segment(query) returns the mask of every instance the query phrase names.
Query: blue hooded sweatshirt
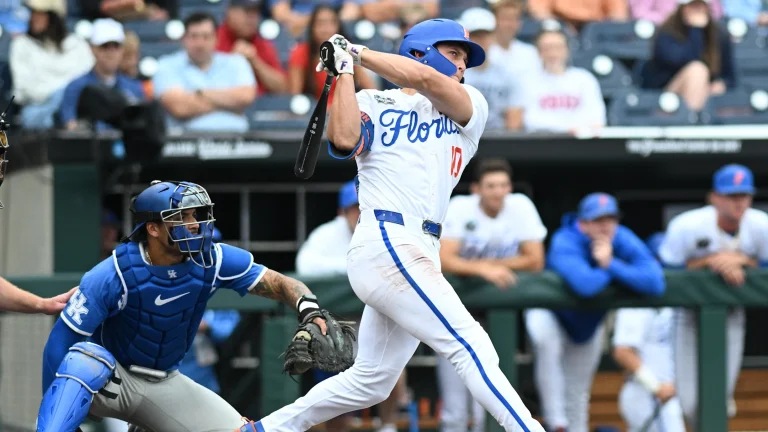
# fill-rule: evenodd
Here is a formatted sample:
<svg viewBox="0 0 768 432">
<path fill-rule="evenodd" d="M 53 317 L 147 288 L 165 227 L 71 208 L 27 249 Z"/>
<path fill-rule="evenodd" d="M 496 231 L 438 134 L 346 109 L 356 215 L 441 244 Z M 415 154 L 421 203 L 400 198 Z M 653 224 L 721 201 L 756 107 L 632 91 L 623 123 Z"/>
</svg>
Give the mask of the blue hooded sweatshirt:
<svg viewBox="0 0 768 432">
<path fill-rule="evenodd" d="M 640 294 L 660 297 L 665 291 L 665 277 L 661 266 L 654 258 L 647 246 L 627 227 L 619 225 L 612 243 L 614 257 L 607 269 L 602 268 L 592 259 L 591 240 L 579 230 L 575 214 L 570 213 L 563 216 L 562 225 L 554 234 L 551 242 L 547 259 L 548 268 L 560 275 L 566 283 L 579 297 L 590 298 L 600 293 L 612 283 L 622 285 Z M 585 310 L 555 310 L 555 315 L 571 339 L 576 343 L 584 343 L 592 337 L 605 315 L 607 311 Z"/>
</svg>

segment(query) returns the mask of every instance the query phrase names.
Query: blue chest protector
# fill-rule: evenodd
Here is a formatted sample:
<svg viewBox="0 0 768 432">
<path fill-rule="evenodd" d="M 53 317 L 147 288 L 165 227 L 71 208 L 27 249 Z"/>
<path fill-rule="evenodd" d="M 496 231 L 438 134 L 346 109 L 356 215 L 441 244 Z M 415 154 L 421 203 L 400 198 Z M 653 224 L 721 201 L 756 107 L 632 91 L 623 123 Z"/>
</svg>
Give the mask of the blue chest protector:
<svg viewBox="0 0 768 432">
<path fill-rule="evenodd" d="M 167 372 L 176 368 L 192 345 L 208 301 L 212 295 L 217 265 L 205 269 L 189 261 L 174 266 L 149 266 L 144 263 L 138 243 L 131 242 L 119 245 L 115 250 L 114 259 L 126 292 L 121 303 L 122 311 L 106 320 L 94 336 L 114 357 L 125 368 L 135 365 Z"/>
</svg>

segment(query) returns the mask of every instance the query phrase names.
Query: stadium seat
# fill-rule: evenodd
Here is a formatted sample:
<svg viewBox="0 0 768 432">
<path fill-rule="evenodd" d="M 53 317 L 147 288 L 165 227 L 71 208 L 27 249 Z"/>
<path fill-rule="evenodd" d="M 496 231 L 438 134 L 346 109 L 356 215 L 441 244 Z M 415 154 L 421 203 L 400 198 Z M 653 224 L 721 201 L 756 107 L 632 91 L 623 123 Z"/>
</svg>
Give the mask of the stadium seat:
<svg viewBox="0 0 768 432">
<path fill-rule="evenodd" d="M 157 59 L 164 55 L 171 54 L 183 48 L 179 41 L 167 41 L 165 42 L 156 42 L 142 43 L 140 47 L 141 51 L 141 57 L 153 57 Z"/>
<path fill-rule="evenodd" d="M 606 56 L 601 54 L 588 54 L 584 53 L 582 54 L 573 56 L 572 61 L 573 66 L 584 68 L 592 73 L 597 78 L 604 97 L 610 99 L 621 93 L 625 92 L 630 89 L 633 84 L 631 74 L 621 62 L 613 60 Z"/>
<path fill-rule="evenodd" d="M 246 115 L 248 119 L 251 130 L 270 130 L 279 129 L 286 130 L 290 129 L 297 130 L 302 130 L 306 129 L 311 113 L 315 106 L 316 102 L 315 98 L 307 95 L 304 99 L 305 114 L 296 114 L 292 109 L 294 96 L 290 95 L 261 95 L 246 111 Z"/>
<path fill-rule="evenodd" d="M 741 89 L 710 97 L 700 115 L 702 123 L 717 125 L 752 124 L 768 124 L 768 93 L 761 91 L 753 92 Z"/>
<path fill-rule="evenodd" d="M 724 20 L 721 24 L 727 29 L 733 48 L 734 57 L 738 60 L 742 58 L 757 56 L 764 56 L 768 55 L 768 50 L 766 50 L 766 36 L 757 27 L 748 25 L 744 20 L 737 18 Z"/>
<path fill-rule="evenodd" d="M 286 28 L 279 26 L 279 32 L 273 37 L 266 37 L 262 32 L 262 37 L 272 42 L 276 50 L 281 62 L 284 66 L 286 65 L 293 49 L 297 42 L 295 38 L 290 33 Z"/>
<path fill-rule="evenodd" d="M 595 22 L 585 25 L 581 33 L 581 47 L 583 51 L 601 53 L 617 59 L 628 60 L 637 60 L 649 58 L 651 53 L 651 41 L 655 31 L 653 23 L 647 21 L 625 22 Z"/>
<path fill-rule="evenodd" d="M 0 62 L 7 62 L 9 59 L 10 49 L 10 45 L 12 38 L 10 34 L 6 32 L 2 32 L 0 36 Z"/>
<path fill-rule="evenodd" d="M 535 38 L 539 32 L 543 29 L 545 21 L 540 21 L 529 18 L 522 19 L 522 24 L 516 38 L 527 43 L 533 44 Z M 569 47 L 572 52 L 580 50 L 581 40 L 568 32 L 566 32 L 568 36 L 568 43 Z M 547 20 L 554 25 L 559 25 L 561 29 L 566 27 L 562 22 L 551 20 Z"/>
<path fill-rule="evenodd" d="M 134 31 L 138 36 L 142 43 L 155 42 L 161 42 L 171 40 L 166 34 L 166 26 L 169 21 L 129 21 L 124 23 L 125 29 Z"/>
<path fill-rule="evenodd" d="M 740 58 L 735 61 L 737 72 L 737 81 L 740 86 L 750 89 L 768 89 L 768 53 Z"/>
<path fill-rule="evenodd" d="M 667 126 L 692 125 L 698 122 L 697 115 L 688 109 L 686 105 L 673 94 L 664 94 L 660 92 L 634 89 L 615 96 L 608 107 L 608 123 L 612 126 Z M 663 104 L 662 102 L 672 103 L 671 105 Z M 661 105 L 665 105 L 667 109 L 662 109 Z"/>
</svg>

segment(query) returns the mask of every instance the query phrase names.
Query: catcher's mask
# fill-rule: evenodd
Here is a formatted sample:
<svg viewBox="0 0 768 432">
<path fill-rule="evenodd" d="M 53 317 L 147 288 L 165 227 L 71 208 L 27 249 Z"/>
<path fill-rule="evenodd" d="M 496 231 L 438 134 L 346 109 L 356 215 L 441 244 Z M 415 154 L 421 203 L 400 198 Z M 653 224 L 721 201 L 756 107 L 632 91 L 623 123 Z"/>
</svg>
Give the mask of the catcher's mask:
<svg viewBox="0 0 768 432">
<path fill-rule="evenodd" d="M 5 118 L 10 102 L 9 105 L 6 109 L 0 116 L 0 185 L 2 185 L 4 178 L 5 178 L 8 160 L 7 159 L 7 153 L 9 146 L 8 140 L 6 132 L 10 127 Z M 0 209 L 4 208 L 4 205 L 0 201 Z M 13 102 L 13 96 L 10 101 Z"/>
<path fill-rule="evenodd" d="M 190 182 L 160 181 L 153 181 L 150 186 L 133 199 L 131 205 L 131 211 L 135 216 L 137 224 L 128 238 L 133 240 L 147 222 L 158 222 L 163 223 L 169 235 L 169 244 L 176 246 L 180 252 L 189 256 L 190 260 L 201 267 L 208 268 L 214 266 L 213 247 L 214 229 L 213 204 L 206 190 L 201 186 Z M 196 214 L 193 221 L 184 220 L 183 211 L 194 209 Z M 196 233 L 189 229 L 195 225 L 199 226 Z"/>
</svg>

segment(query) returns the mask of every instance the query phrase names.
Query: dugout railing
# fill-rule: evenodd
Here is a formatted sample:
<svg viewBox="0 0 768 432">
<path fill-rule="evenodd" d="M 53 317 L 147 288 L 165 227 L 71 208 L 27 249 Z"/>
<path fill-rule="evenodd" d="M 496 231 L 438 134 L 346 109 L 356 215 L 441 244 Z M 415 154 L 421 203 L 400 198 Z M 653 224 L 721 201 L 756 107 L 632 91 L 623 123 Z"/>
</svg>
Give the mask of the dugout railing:
<svg viewBox="0 0 768 432">
<path fill-rule="evenodd" d="M 768 307 L 768 270 L 749 270 L 744 286 L 737 288 L 728 287 L 715 275 L 707 271 L 666 271 L 667 289 L 664 295 L 656 298 L 640 296 L 621 286 L 612 286 L 596 296 L 588 299 L 579 298 L 570 292 L 559 277 L 547 271 L 539 275 L 521 274 L 517 285 L 512 289 L 502 291 L 479 280 L 449 278 L 465 304 L 473 310 L 486 310 L 486 327 L 498 352 L 502 369 L 514 386 L 518 381 L 518 367 L 516 360 L 519 314 L 524 309 L 536 307 L 550 308 L 611 309 L 626 307 L 653 307 L 670 306 L 697 309 L 699 313 L 699 410 L 700 432 L 722 432 L 728 430 L 726 407 L 726 319 L 729 308 L 734 306 L 755 307 Z M 300 385 L 281 373 L 282 363 L 280 356 L 297 325 L 295 315 L 274 301 L 252 296 L 242 298 L 233 292 L 223 291 L 214 296 L 209 304 L 211 308 L 235 309 L 264 314 L 265 318 L 262 328 L 260 369 L 261 379 L 261 412 L 270 412 L 296 399 L 300 394 Z M 363 305 L 352 291 L 345 277 L 329 279 L 305 279 L 309 286 L 320 295 L 323 306 L 341 315 L 355 315 L 362 311 Z M 12 282 L 42 296 L 51 296 L 78 284 L 79 274 L 62 274 L 51 277 L 23 277 L 11 278 Z"/>
</svg>

